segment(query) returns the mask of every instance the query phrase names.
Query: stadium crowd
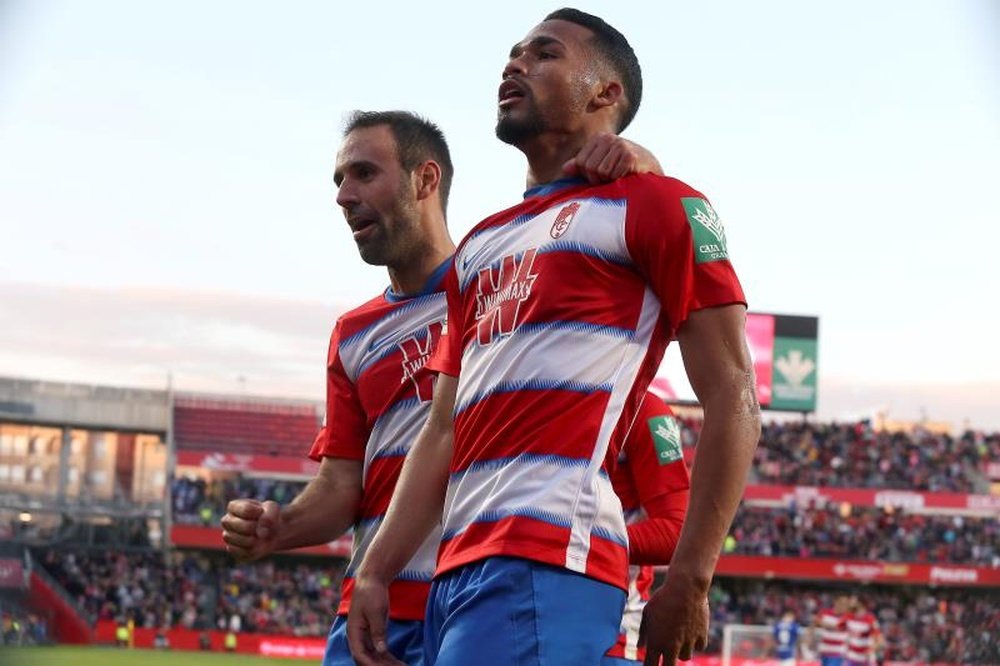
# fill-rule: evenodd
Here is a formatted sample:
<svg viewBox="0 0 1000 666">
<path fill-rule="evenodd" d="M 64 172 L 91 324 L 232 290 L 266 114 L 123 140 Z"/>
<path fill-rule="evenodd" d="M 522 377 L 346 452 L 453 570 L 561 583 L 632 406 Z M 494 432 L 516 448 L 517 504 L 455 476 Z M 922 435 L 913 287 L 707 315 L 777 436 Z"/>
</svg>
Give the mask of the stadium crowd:
<svg viewBox="0 0 1000 666">
<path fill-rule="evenodd" d="M 91 619 L 119 620 L 131 617 L 138 627 L 171 627 L 324 637 L 338 600 L 343 563 L 286 558 L 235 567 L 227 556 L 181 551 L 164 558 L 162 553 L 95 553 L 48 551 L 40 558 L 46 568 L 72 594 Z M 996 657 L 996 645 L 1000 638 L 1000 609 L 991 590 L 949 589 L 867 586 L 862 591 L 862 604 L 877 616 L 886 639 L 884 660 L 962 663 L 987 663 Z M 713 642 L 708 651 L 719 651 L 722 627 L 727 623 L 767 624 L 791 610 L 802 625 L 809 625 L 819 609 L 831 606 L 833 597 L 851 590 L 817 584 L 718 579 L 711 592 Z"/>
<path fill-rule="evenodd" d="M 986 434 L 970 430 L 959 437 L 922 432 L 914 434 L 877 432 L 866 422 L 843 424 L 794 421 L 765 424 L 757 451 L 751 482 L 761 484 L 896 489 L 969 493 L 985 491 L 984 465 L 988 461 L 1000 461 L 1000 433 Z M 230 499 L 245 497 L 286 503 L 302 490 L 305 482 L 236 475 L 210 481 L 196 477 L 178 476 L 171 484 L 171 494 L 175 521 L 216 525 Z M 700 427 L 698 419 L 682 419 L 682 442 L 687 449 L 695 445 Z"/>
<path fill-rule="evenodd" d="M 167 556 L 161 553 L 72 552 L 49 550 L 38 558 L 52 576 L 67 590 L 91 621 L 132 619 L 137 627 L 158 628 L 175 626 L 190 629 L 216 629 L 240 632 L 314 636 L 326 634 L 338 600 L 344 562 L 329 560 L 317 562 L 295 558 L 280 558 L 237 566 L 228 555 L 176 550 Z"/>
<path fill-rule="evenodd" d="M 274 500 L 281 504 L 289 503 L 305 486 L 305 481 L 293 481 L 238 475 L 209 481 L 199 477 L 178 476 L 171 482 L 171 497 L 174 519 L 186 523 L 200 523 L 214 526 L 225 512 L 225 508 L 229 501 L 239 498 L 251 498 L 263 500 Z"/>
<path fill-rule="evenodd" d="M 839 505 L 820 508 L 771 509 L 742 506 L 735 519 L 726 546 L 726 552 L 752 555 L 805 557 L 820 557 L 913 562 L 945 562 L 983 566 L 1000 567 L 1000 526 L 995 518 L 983 518 L 914 514 L 880 508 Z"/>
<path fill-rule="evenodd" d="M 1000 461 L 1000 433 L 987 434 L 970 430 L 958 437 L 918 430 L 913 434 L 876 431 L 867 421 L 849 424 L 799 422 L 765 423 L 753 466 L 755 482 L 767 484 L 840 487 L 871 487 L 925 491 L 970 493 L 982 491 L 987 482 L 982 471 L 988 461 Z"/>
<path fill-rule="evenodd" d="M 997 646 L 1000 642 L 1000 608 L 993 590 L 945 589 L 882 586 L 864 588 L 860 596 L 862 606 L 875 615 L 885 640 L 883 661 L 968 664 L 995 664 L 998 658 Z M 818 611 L 833 606 L 833 596 L 858 591 L 844 588 L 795 583 L 724 579 L 714 584 L 710 596 L 712 619 L 712 641 L 708 651 L 717 653 L 721 647 L 722 628 L 726 623 L 749 624 L 771 624 L 789 610 L 804 627 L 810 625 Z"/>
<path fill-rule="evenodd" d="M 26 611 L 21 607 L 5 603 L 0 599 L 0 647 L 19 646 L 45 645 L 50 642 L 48 623 L 45 618 L 38 614 Z"/>
</svg>

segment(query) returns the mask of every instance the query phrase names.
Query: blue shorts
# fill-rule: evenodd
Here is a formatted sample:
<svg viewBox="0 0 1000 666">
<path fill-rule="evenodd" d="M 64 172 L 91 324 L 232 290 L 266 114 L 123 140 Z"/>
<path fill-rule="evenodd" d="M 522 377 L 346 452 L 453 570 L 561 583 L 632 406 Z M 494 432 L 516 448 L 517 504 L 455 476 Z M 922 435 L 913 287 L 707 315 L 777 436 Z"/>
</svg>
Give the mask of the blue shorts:
<svg viewBox="0 0 1000 666">
<path fill-rule="evenodd" d="M 820 655 L 820 662 L 821 666 L 843 666 L 844 657 L 838 656 Z"/>
<path fill-rule="evenodd" d="M 642 660 L 633 660 L 622 657 L 616 657 L 604 656 L 600 666 L 642 666 Z"/>
<path fill-rule="evenodd" d="M 410 666 L 423 666 L 423 621 L 408 621 L 390 620 L 387 626 L 387 641 L 390 653 Z M 347 617 L 338 614 L 330 630 L 322 664 L 326 666 L 354 666 L 355 662 L 351 655 L 347 639 Z"/>
<path fill-rule="evenodd" d="M 425 666 L 549 666 L 553 665 L 600 666 L 604 653 L 616 643 L 625 600 L 624 590 L 562 568 L 518 558 L 491 557 L 444 574 L 433 582 L 428 603 L 424 640 Z"/>
</svg>

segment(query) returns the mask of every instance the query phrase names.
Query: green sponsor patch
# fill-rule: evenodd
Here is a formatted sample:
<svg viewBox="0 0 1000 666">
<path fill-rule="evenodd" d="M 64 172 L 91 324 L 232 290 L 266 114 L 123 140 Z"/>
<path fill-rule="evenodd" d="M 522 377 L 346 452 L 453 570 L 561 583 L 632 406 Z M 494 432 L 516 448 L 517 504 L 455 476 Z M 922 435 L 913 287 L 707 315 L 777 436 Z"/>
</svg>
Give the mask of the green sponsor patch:
<svg viewBox="0 0 1000 666">
<path fill-rule="evenodd" d="M 680 460 L 682 456 L 680 427 L 677 421 L 669 416 L 664 415 L 648 419 L 648 425 L 656 451 L 659 464 L 664 465 Z"/>
<path fill-rule="evenodd" d="M 816 409 L 817 367 L 817 341 L 812 339 L 776 337 L 774 344 L 772 387 L 772 399 L 770 404 L 771 408 L 799 411 L 812 411 Z"/>
<path fill-rule="evenodd" d="M 694 255 L 696 263 L 703 263 L 729 259 L 725 230 L 712 206 L 705 199 L 694 197 L 682 197 L 681 202 L 685 210 L 688 222 L 692 230 Z"/>
</svg>

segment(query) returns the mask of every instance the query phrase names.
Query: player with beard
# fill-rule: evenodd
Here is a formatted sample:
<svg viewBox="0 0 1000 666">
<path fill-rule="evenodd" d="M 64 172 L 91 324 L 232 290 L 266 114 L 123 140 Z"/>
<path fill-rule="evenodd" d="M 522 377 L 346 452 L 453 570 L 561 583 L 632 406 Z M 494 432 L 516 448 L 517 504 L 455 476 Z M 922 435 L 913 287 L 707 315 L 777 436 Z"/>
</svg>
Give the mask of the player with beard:
<svg viewBox="0 0 1000 666">
<path fill-rule="evenodd" d="M 653 594 L 644 612 L 647 666 L 687 658 L 707 641 L 707 592 L 721 547 L 741 496 L 761 427 L 752 366 L 745 338 L 745 300 L 729 258 L 722 224 L 704 196 L 678 180 L 637 174 L 600 186 L 562 178 L 562 164 L 596 134 L 622 131 L 636 113 L 641 96 L 641 74 L 634 53 L 622 34 L 598 18 L 570 8 L 552 13 L 512 48 L 498 93 L 498 135 L 528 157 L 528 190 L 522 202 L 483 221 L 462 241 L 446 278 L 449 324 L 428 366 L 440 371 L 428 420 L 407 459 L 383 524 L 356 573 L 348 631 L 352 652 L 360 665 L 378 664 L 386 654 L 385 629 L 389 583 L 443 518 L 441 544 L 425 622 L 425 657 L 428 664 L 597 664 L 615 640 L 625 598 L 628 560 L 626 526 L 608 475 L 668 342 L 678 339 L 690 382 L 705 410 L 691 478 L 690 508 L 663 586 Z"/>
<path fill-rule="evenodd" d="M 274 552 L 330 542 L 354 526 L 353 556 L 344 578 L 340 604 L 328 639 L 324 665 L 353 664 L 344 633 L 354 585 L 353 574 L 383 517 L 405 456 L 428 414 L 434 375 L 424 367 L 438 340 L 447 311 L 442 279 L 454 250 L 445 217 L 453 170 L 445 137 L 435 125 L 407 112 L 356 112 L 348 121 L 334 170 L 338 201 L 363 261 L 387 268 L 390 285 L 383 293 L 339 317 L 330 340 L 327 367 L 327 420 L 309 455 L 321 463 L 317 474 L 294 500 L 283 508 L 274 502 L 241 499 L 230 502 L 222 524 L 227 549 L 243 561 L 255 560 Z M 408 664 L 421 664 L 424 613 L 440 535 L 431 534 L 389 585 L 388 653 Z M 636 169 L 659 168 L 649 153 L 613 135 L 597 137 L 563 166 L 597 180 L 615 177 Z"/>
</svg>

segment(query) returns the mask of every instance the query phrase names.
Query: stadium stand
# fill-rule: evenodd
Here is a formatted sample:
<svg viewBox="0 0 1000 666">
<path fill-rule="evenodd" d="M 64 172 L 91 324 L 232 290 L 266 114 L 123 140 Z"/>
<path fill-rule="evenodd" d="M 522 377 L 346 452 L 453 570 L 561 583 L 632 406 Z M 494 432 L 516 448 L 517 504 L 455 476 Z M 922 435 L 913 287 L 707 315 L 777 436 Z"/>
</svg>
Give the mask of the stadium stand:
<svg viewBox="0 0 1000 666">
<path fill-rule="evenodd" d="M 339 543 L 238 567 L 223 549 L 217 523 L 228 501 L 239 496 L 289 502 L 317 469 L 305 456 L 321 421 L 317 403 L 57 384 L 0 378 L 0 391 L 17 410 L 0 408 L 0 485 L 7 509 L 0 509 L 0 540 L 35 554 L 24 559 L 32 584 L 19 592 L 25 600 L 43 594 L 55 611 L 40 621 L 54 639 L 67 642 L 114 641 L 121 622 L 133 621 L 137 645 L 153 645 L 153 635 L 170 631 L 169 644 L 175 649 L 225 649 L 225 635 L 240 634 L 239 652 L 264 655 L 266 637 L 276 654 L 322 649 L 346 564 L 347 545 Z M 859 591 L 879 619 L 886 637 L 885 662 L 999 663 L 1000 623 L 996 600 L 1000 579 L 1000 433 L 965 432 L 956 436 L 918 426 L 891 432 L 866 421 L 836 424 L 786 420 L 765 425 L 747 495 L 726 544 L 712 596 L 714 651 L 724 624 L 768 624 L 790 609 L 804 625 L 835 594 Z M 0 611 L 9 640 L 28 641 L 38 629 L 29 616 L 36 608 L 5 606 Z M 700 426 L 698 418 L 684 416 L 681 436 L 690 462 Z"/>
<path fill-rule="evenodd" d="M 839 506 L 820 508 L 767 509 L 742 506 L 734 521 L 729 552 L 751 555 L 840 558 L 895 562 L 931 562 L 1000 567 L 1000 526 L 995 518 L 979 518 L 956 515 L 945 516 L 905 513 L 891 508 Z"/>
<path fill-rule="evenodd" d="M 321 423 L 315 405 L 268 403 L 260 401 L 232 400 L 190 396 L 175 398 L 173 414 L 174 437 L 178 448 L 228 453 L 238 453 L 256 455 L 305 455 Z"/>
<path fill-rule="evenodd" d="M 1000 608 L 993 590 L 974 591 L 890 586 L 871 586 L 863 589 L 859 596 L 864 607 L 876 615 L 886 640 L 882 662 L 958 664 L 996 664 L 999 655 L 997 638 L 1000 634 Z M 787 611 L 791 611 L 802 625 L 810 625 L 818 610 L 831 607 L 834 595 L 855 592 L 852 588 L 770 581 L 727 579 L 714 583 L 710 598 L 712 621 L 712 641 L 708 651 L 717 652 L 720 648 L 722 628 L 727 624 L 770 624 Z"/>
</svg>

